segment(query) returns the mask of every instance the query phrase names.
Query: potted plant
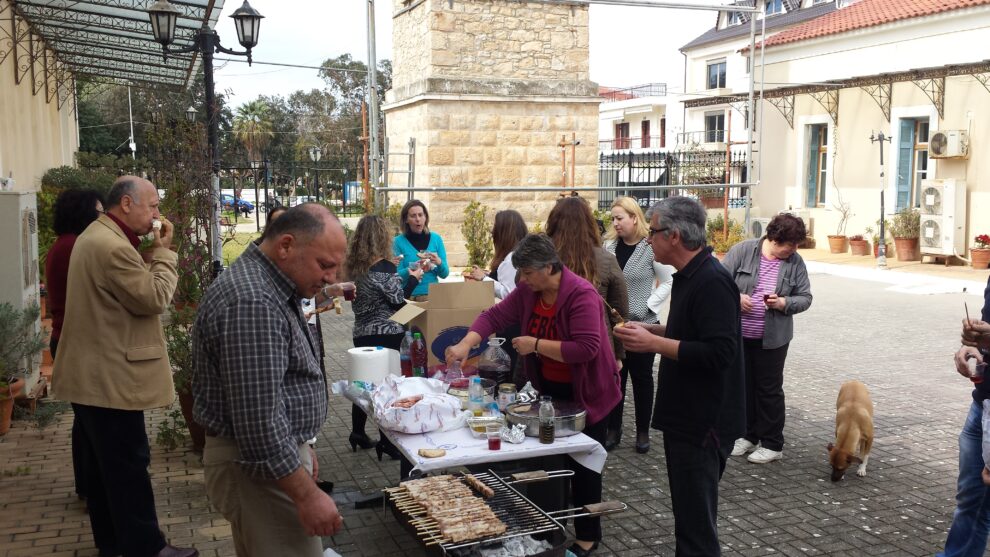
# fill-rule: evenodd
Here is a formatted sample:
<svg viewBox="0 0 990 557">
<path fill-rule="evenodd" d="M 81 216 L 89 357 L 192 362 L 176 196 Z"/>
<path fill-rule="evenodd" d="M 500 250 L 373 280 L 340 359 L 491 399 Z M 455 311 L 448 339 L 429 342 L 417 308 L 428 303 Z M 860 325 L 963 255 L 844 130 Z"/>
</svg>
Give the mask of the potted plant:
<svg viewBox="0 0 990 557">
<path fill-rule="evenodd" d="M 851 215 L 851 205 L 840 199 L 834 206 L 839 212 L 840 218 L 837 227 L 836 234 L 828 236 L 829 245 L 831 253 L 842 254 L 847 252 L 849 248 L 849 242 L 845 232 L 848 221 Z"/>
<path fill-rule="evenodd" d="M 970 249 L 970 253 L 973 269 L 987 269 L 990 262 L 990 235 L 984 234 L 975 236 L 974 241 L 975 246 Z"/>
<path fill-rule="evenodd" d="M 850 236 L 849 241 L 852 255 L 856 255 L 865 256 L 870 254 L 870 242 L 861 234 Z M 867 233 L 869 233 L 868 229 Z"/>
<path fill-rule="evenodd" d="M 164 328 L 164 333 L 169 359 L 173 372 L 173 383 L 179 400 L 181 412 L 188 428 L 195 452 L 202 452 L 205 442 L 205 430 L 193 420 L 192 409 L 193 400 L 191 390 L 191 383 L 193 367 L 192 354 L 192 331 L 196 316 L 196 307 L 192 305 L 185 305 L 172 308 L 170 312 L 170 318 Z"/>
<path fill-rule="evenodd" d="M 35 303 L 21 310 L 15 308 L 9 303 L 5 302 L 0 305 L 0 436 L 9 432 L 14 400 L 24 388 L 24 373 L 33 366 L 33 359 L 46 345 L 44 333 L 35 328 L 40 315 L 40 307 Z"/>
<path fill-rule="evenodd" d="M 891 253 L 890 245 L 886 237 L 890 232 L 891 225 L 890 221 L 886 219 L 877 219 L 876 224 L 878 228 L 868 227 L 865 229 L 865 233 L 871 237 L 874 258 L 878 257 L 880 242 L 879 230 L 882 220 L 885 237 L 883 243 L 885 251 L 885 256 L 889 256 Z"/>
<path fill-rule="evenodd" d="M 730 218 L 728 222 L 728 235 L 725 234 L 725 222 L 722 214 L 718 214 L 713 218 L 707 221 L 706 228 L 706 236 L 707 244 L 711 246 L 717 257 L 721 258 L 731 247 L 745 239 L 745 230 L 741 224 Z"/>
<path fill-rule="evenodd" d="M 919 259 L 920 213 L 916 208 L 905 208 L 895 214 L 890 227 L 891 234 L 894 238 L 897 260 L 914 261 Z"/>
</svg>

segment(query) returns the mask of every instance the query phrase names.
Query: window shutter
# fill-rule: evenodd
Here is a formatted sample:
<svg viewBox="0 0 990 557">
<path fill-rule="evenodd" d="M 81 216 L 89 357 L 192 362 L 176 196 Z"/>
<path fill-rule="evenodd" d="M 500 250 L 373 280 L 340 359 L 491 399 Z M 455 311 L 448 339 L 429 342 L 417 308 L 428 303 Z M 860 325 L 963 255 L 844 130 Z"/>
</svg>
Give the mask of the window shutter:
<svg viewBox="0 0 990 557">
<path fill-rule="evenodd" d="M 915 121 L 911 119 L 900 119 L 900 133 L 898 147 L 898 153 L 896 187 L 896 210 L 902 210 L 910 204 L 910 190 L 912 182 L 912 165 Z"/>
<path fill-rule="evenodd" d="M 815 125 L 808 126 L 810 133 L 809 148 L 807 160 L 807 190 L 806 207 L 817 207 L 816 190 L 816 186 L 818 163 L 818 148 L 820 140 L 819 134 L 820 130 L 819 126 Z"/>
</svg>

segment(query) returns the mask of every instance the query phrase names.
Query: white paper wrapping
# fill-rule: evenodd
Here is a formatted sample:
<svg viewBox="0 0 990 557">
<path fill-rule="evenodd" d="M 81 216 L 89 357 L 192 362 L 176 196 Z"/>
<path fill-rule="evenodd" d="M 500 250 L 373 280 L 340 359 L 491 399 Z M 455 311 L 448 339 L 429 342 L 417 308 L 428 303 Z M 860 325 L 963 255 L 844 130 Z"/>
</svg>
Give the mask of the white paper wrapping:
<svg viewBox="0 0 990 557">
<path fill-rule="evenodd" d="M 374 409 L 375 420 L 380 428 L 405 433 L 423 433 L 463 426 L 467 413 L 462 410 L 459 399 L 445 393 L 446 385 L 438 380 L 415 377 L 407 377 L 388 375 L 379 387 L 373 391 L 371 398 Z M 392 403 L 396 400 L 421 394 L 422 399 L 409 408 L 393 407 Z"/>
</svg>

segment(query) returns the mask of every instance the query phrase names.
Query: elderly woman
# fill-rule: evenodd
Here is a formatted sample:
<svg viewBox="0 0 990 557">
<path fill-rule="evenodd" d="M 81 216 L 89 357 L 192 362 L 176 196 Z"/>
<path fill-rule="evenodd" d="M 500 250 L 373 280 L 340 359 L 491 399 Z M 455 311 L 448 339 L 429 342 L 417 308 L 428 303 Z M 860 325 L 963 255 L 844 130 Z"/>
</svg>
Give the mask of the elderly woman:
<svg viewBox="0 0 990 557">
<path fill-rule="evenodd" d="M 669 296 L 672 287 L 674 268 L 655 261 L 652 249 L 646 240 L 649 226 L 637 201 L 629 197 L 618 197 L 611 206 L 611 227 L 606 236 L 604 249 L 615 256 L 625 278 L 628 293 L 629 320 L 649 324 L 657 323 L 659 310 Z M 643 353 L 626 350 L 621 371 L 621 388 L 623 399 L 609 418 L 608 439 L 618 445 L 622 430 L 622 419 L 626 390 L 627 378 L 631 375 L 635 408 L 636 441 L 635 449 L 638 454 L 648 453 L 650 447 L 649 432 L 655 394 L 653 374 L 653 366 L 656 354 L 652 352 Z"/>
<path fill-rule="evenodd" d="M 793 336 L 793 315 L 808 310 L 812 301 L 808 273 L 802 258 L 797 252 L 797 245 L 806 238 L 806 229 L 802 220 L 792 215 L 779 214 L 768 224 L 765 237 L 744 241 L 732 247 L 722 261 L 739 288 L 745 363 L 747 431 L 745 437 L 736 440 L 731 454 L 738 457 L 750 453 L 747 460 L 763 465 L 781 458 L 784 443 L 785 403 L 783 388 L 783 370 L 789 344 Z"/>
<path fill-rule="evenodd" d="M 422 277 L 412 291 L 411 298 L 417 301 L 423 301 L 427 299 L 430 284 L 436 283 L 448 276 L 449 268 L 443 239 L 440 235 L 429 230 L 429 213 L 423 202 L 415 199 L 409 201 L 402 207 L 400 216 L 403 233 L 393 239 L 392 254 L 398 259 L 398 275 L 402 279 L 404 288 L 409 282 L 410 270 L 420 268 L 424 270 Z"/>
<path fill-rule="evenodd" d="M 557 400 L 575 401 L 587 411 L 585 433 L 600 443 L 604 441 L 608 416 L 620 399 L 618 370 L 609 337 L 605 311 L 596 287 L 573 273 L 562 264 L 552 241 L 546 235 L 526 235 L 516 247 L 511 260 L 519 273 L 520 283 L 506 298 L 480 315 L 474 322 L 464 340 L 447 349 L 446 361 L 464 361 L 471 348 L 495 332 L 516 325 L 521 325 L 522 335 L 512 341 L 523 360 L 526 376 L 540 392 Z M 574 504 L 579 506 L 601 501 L 601 475 L 574 462 L 575 475 L 571 483 Z M 600 518 L 579 518 L 575 520 L 576 543 L 569 549 L 579 557 L 589 555 L 597 548 L 601 535 Z"/>
</svg>

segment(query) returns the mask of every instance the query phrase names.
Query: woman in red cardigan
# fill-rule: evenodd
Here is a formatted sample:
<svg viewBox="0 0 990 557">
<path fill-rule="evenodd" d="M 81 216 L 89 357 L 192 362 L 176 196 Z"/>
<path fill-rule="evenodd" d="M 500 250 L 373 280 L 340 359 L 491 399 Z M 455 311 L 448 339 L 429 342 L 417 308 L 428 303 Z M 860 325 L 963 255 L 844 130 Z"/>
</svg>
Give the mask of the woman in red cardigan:
<svg viewBox="0 0 990 557">
<path fill-rule="evenodd" d="M 542 395 L 550 395 L 555 400 L 573 401 L 585 408 L 587 415 L 584 433 L 600 443 L 604 443 L 608 415 L 620 400 L 619 375 L 607 328 L 603 304 L 595 286 L 563 267 L 553 243 L 547 236 L 530 234 L 518 244 L 512 256 L 513 265 L 518 269 L 520 279 L 516 289 L 503 300 L 477 317 L 464 340 L 446 350 L 446 362 L 463 361 L 471 348 L 495 332 L 519 324 L 522 334 L 513 340 L 513 345 L 524 360 L 524 373 Z M 580 506 L 601 501 L 601 475 L 574 462 L 575 475 L 571 482 L 574 505 Z M 600 518 L 575 518 L 576 543 L 569 550 L 580 557 L 592 554 L 601 539 Z"/>
</svg>

